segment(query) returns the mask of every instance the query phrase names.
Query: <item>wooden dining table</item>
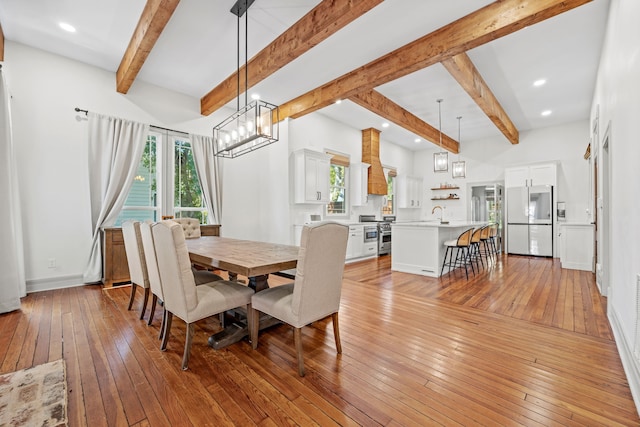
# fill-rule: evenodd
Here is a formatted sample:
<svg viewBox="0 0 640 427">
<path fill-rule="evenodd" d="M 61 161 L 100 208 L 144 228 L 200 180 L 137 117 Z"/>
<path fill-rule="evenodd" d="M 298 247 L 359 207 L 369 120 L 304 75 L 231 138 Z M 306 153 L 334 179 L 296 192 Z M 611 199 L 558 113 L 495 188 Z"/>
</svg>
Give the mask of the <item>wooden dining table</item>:
<svg viewBox="0 0 640 427">
<path fill-rule="evenodd" d="M 268 282 L 269 274 L 279 273 L 296 268 L 299 247 L 295 246 L 254 241 L 227 238 L 216 236 L 204 236 L 194 239 L 187 239 L 186 242 L 191 262 L 201 267 L 218 269 L 228 271 L 230 280 L 236 280 L 238 274 L 248 278 L 248 286 L 258 292 L 269 287 Z M 242 317 L 242 310 L 235 310 L 233 314 L 235 319 L 220 332 L 211 336 L 208 342 L 211 347 L 218 349 L 239 341 L 248 335 L 246 316 Z M 267 318 L 261 319 L 260 324 L 261 330 L 278 322 Z"/>
</svg>

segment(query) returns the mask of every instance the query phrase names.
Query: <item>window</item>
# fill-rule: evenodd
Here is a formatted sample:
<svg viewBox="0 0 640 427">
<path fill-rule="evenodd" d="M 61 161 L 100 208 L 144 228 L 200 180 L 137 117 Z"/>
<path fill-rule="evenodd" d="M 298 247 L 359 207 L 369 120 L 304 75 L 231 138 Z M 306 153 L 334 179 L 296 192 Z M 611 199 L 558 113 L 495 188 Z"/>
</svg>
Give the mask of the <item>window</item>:
<svg viewBox="0 0 640 427">
<path fill-rule="evenodd" d="M 395 203 L 394 196 L 395 178 L 397 175 L 396 169 L 385 169 L 385 175 L 387 175 L 387 203 L 382 206 L 382 215 L 393 215 L 395 212 Z"/>
<path fill-rule="evenodd" d="M 330 162 L 329 179 L 329 202 L 327 205 L 327 215 L 344 216 L 348 215 L 348 175 L 349 171 L 348 167 L 350 162 L 347 156 L 341 154 L 330 152 L 326 152 L 333 156 Z"/>
<path fill-rule="evenodd" d="M 145 148 L 139 165 L 137 173 L 124 206 L 115 224 L 117 227 L 127 220 L 134 220 L 143 221 L 147 220 L 158 221 L 162 216 L 191 217 L 198 218 L 201 223 L 206 223 L 208 213 L 204 205 L 201 187 L 199 183 L 189 139 L 184 136 L 165 131 L 161 132 L 151 130 L 148 135 Z"/>
</svg>

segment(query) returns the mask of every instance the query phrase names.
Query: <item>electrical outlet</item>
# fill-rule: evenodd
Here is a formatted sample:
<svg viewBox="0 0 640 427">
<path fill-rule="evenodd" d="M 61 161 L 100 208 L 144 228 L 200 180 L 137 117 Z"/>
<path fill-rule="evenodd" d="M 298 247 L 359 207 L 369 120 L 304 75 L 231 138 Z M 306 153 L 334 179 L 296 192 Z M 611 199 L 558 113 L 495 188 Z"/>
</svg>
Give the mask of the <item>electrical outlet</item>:
<svg viewBox="0 0 640 427">
<path fill-rule="evenodd" d="M 54 258 L 49 258 L 48 263 L 48 268 L 56 268 L 56 259 Z"/>
</svg>

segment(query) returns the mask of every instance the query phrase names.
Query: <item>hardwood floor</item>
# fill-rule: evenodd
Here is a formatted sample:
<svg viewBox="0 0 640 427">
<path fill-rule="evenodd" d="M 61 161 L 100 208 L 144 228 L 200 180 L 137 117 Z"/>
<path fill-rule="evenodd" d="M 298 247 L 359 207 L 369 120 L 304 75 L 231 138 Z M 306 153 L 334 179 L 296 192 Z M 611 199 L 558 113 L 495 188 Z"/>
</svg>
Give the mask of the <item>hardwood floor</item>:
<svg viewBox="0 0 640 427">
<path fill-rule="evenodd" d="M 93 285 L 32 294 L 23 299 L 22 310 L 0 316 L 0 374 L 63 358 L 67 363 L 70 426 L 162 426 L 389 425 L 479 425 L 607 426 L 640 424 L 606 316 L 606 299 L 600 297 L 590 273 L 561 269 L 557 260 L 509 256 L 467 281 L 460 271 L 435 279 L 390 271 L 390 256 L 346 266 L 340 320 L 343 355 L 336 354 L 331 321 L 320 321 L 302 330 L 307 376 L 299 378 L 291 328 L 279 325 L 261 333 L 257 351 L 246 340 L 218 352 L 206 346 L 207 337 L 220 328 L 216 318 L 198 323 L 188 372 L 180 370 L 185 330 L 184 323 L 175 317 L 167 352 L 159 351 L 160 307 L 151 326 L 139 320 L 137 311 L 126 311 L 129 287 L 105 289 Z M 140 307 L 142 292 L 138 292 L 134 308 Z"/>
</svg>

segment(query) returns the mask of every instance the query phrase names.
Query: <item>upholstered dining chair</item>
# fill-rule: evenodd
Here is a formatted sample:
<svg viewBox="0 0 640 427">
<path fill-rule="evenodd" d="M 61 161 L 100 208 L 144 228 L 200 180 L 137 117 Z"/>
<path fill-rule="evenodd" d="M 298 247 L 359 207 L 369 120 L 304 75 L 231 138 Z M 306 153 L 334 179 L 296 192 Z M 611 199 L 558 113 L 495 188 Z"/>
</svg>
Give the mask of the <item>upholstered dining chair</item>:
<svg viewBox="0 0 640 427">
<path fill-rule="evenodd" d="M 122 225 L 122 230 L 127 260 L 130 274 L 131 288 L 129 304 L 127 309 L 131 310 L 134 300 L 137 287 L 139 286 L 144 289 L 144 297 L 139 319 L 143 319 L 148 301 L 150 290 L 147 267 L 146 263 L 140 230 L 140 222 L 136 221 L 125 221 Z"/>
<path fill-rule="evenodd" d="M 252 296 L 251 335 L 252 346 L 256 350 L 258 343 L 259 313 L 265 313 L 294 327 L 294 343 L 296 348 L 298 363 L 298 372 L 301 377 L 305 375 L 301 331 L 302 327 L 318 320 L 331 316 L 337 353 L 342 353 L 339 331 L 338 315 L 349 227 L 335 223 L 321 223 L 303 228 L 294 283 L 278 286 L 261 291 Z"/>
<path fill-rule="evenodd" d="M 177 218 L 171 219 L 181 225 L 186 238 L 188 239 L 201 237 L 201 232 L 199 219 L 195 218 L 183 217 L 185 218 Z"/>
<path fill-rule="evenodd" d="M 173 315 L 182 319 L 187 325 L 184 351 L 182 365 L 183 370 L 188 369 L 188 365 L 194 332 L 194 323 L 200 320 L 237 307 L 245 306 L 249 317 L 251 313 L 251 298 L 253 294 L 253 290 L 238 283 L 222 280 L 196 286 L 183 231 L 180 225 L 172 221 L 163 221 L 152 225 L 152 232 L 159 273 L 162 285 L 166 313 L 165 328 L 161 349 L 166 350 L 170 334 Z"/>
</svg>

